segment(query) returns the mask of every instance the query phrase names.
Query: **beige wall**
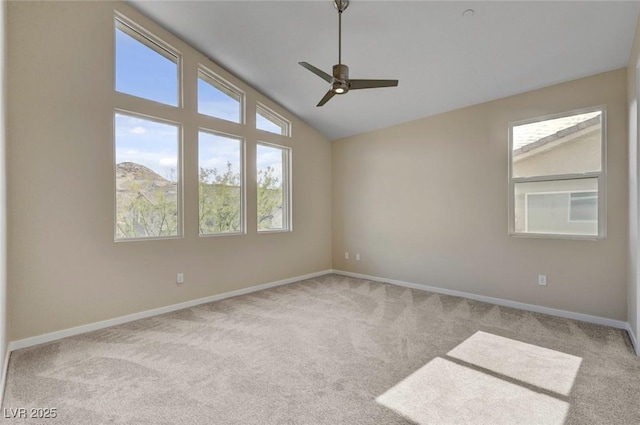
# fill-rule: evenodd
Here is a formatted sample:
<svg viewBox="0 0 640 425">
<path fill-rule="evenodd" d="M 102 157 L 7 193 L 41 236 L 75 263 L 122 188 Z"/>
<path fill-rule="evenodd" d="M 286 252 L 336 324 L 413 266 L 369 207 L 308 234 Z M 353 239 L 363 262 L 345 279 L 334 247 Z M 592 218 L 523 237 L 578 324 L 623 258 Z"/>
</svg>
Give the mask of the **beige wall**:
<svg viewBox="0 0 640 425">
<path fill-rule="evenodd" d="M 6 259 L 7 255 L 6 248 L 6 157 L 5 152 L 6 140 L 6 108 L 5 104 L 6 96 L 6 86 L 5 82 L 6 76 L 6 23 L 5 25 L 7 4 L 5 1 L 0 4 L 0 360 L 4 365 L 5 354 L 8 346 L 8 342 L 6 337 L 7 321 L 7 305 L 6 292 L 7 286 Z M 0 378 L 0 398 L 4 387 L 4 380 Z"/>
<path fill-rule="evenodd" d="M 639 74 L 637 68 L 640 61 L 640 18 L 639 18 L 635 33 L 627 71 L 627 86 L 629 126 L 628 132 L 629 166 L 629 258 L 628 285 L 628 315 L 627 319 L 636 341 L 640 341 L 640 316 L 637 311 L 640 306 L 640 292 L 638 288 L 640 284 L 640 270 L 638 260 L 638 243 L 640 239 L 639 229 L 640 217 L 638 208 L 640 175 L 638 156 L 640 152 L 638 148 L 640 141 L 638 137 L 638 82 Z M 636 350 L 640 356 L 640 346 L 636 346 Z"/>
<path fill-rule="evenodd" d="M 243 83 L 210 62 L 182 42 L 139 15 L 129 5 L 111 2 L 8 2 L 8 140 L 9 266 L 10 340 L 15 340 L 260 284 L 331 268 L 331 144 L 324 137 Z M 197 122 L 185 113 L 184 184 L 185 236 L 181 239 L 114 243 L 114 209 L 113 108 L 119 101 L 114 91 L 114 7 L 119 9 L 182 52 L 187 75 L 201 60 L 247 93 L 247 126 L 241 130 L 231 124 L 224 130 L 246 137 L 247 161 L 248 235 L 199 238 L 197 235 L 197 158 L 196 147 Z M 257 139 L 290 145 L 293 150 L 293 233 L 257 234 L 255 230 L 255 175 L 251 166 L 255 161 L 255 144 Z M 292 120 L 293 138 L 270 137 L 253 129 L 256 99 Z M 196 81 L 191 79 L 184 92 L 186 105 L 194 105 Z M 185 272 L 185 283 L 180 287 L 175 284 L 176 273 Z M 135 107 L 135 99 L 128 106 Z"/>
<path fill-rule="evenodd" d="M 626 68 L 602 74 L 340 140 L 333 141 L 333 268 L 483 295 L 626 321 L 626 280 L 628 234 Z M 607 240 L 589 241 L 509 237 L 507 216 L 508 182 L 507 175 L 508 123 L 606 103 L 608 131 Z M 537 274 L 547 274 L 548 287 L 537 286 Z M 354 253 L 361 253 L 361 262 L 354 261 Z M 352 254 L 348 261 L 343 258 L 345 250 Z"/>
</svg>

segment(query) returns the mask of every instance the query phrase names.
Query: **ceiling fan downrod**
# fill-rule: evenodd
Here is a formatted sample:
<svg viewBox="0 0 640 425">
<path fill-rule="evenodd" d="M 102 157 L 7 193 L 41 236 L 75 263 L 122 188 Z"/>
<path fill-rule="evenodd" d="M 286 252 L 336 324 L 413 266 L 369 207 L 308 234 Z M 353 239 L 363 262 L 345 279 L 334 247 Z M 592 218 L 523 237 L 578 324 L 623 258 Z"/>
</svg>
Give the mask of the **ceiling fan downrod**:
<svg viewBox="0 0 640 425">
<path fill-rule="evenodd" d="M 348 83 L 349 77 L 349 70 L 347 66 L 342 64 L 341 59 L 341 38 L 342 33 L 341 28 L 342 16 L 342 12 L 347 9 L 350 0 L 334 0 L 334 5 L 338 12 L 339 22 L 338 40 L 339 44 L 339 57 L 338 64 L 333 66 L 333 72 L 332 72 L 334 79 L 332 90 L 334 94 L 345 94 L 349 89 Z"/>
<path fill-rule="evenodd" d="M 339 59 L 338 64 L 341 65 L 341 26 L 342 12 L 347 9 L 347 8 L 349 4 L 349 0 L 334 0 L 334 5 L 337 10 L 338 10 L 339 24 Z"/>
</svg>

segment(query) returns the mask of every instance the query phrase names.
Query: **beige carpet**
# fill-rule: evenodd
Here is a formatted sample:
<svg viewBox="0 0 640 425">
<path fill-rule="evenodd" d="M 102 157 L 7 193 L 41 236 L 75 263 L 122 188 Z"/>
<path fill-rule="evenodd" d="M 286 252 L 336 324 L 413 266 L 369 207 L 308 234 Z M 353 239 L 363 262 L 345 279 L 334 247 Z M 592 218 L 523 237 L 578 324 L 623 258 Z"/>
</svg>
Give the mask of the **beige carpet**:
<svg viewBox="0 0 640 425">
<path fill-rule="evenodd" d="M 81 425 L 100 424 L 208 424 L 268 425 L 273 424 L 344 425 L 546 424 L 640 425 L 640 361 L 634 354 L 624 331 L 385 284 L 333 275 L 326 276 L 154 317 L 14 352 L 10 360 L 2 416 L 9 416 L 19 408 L 56 408 L 56 419 L 4 419 L 3 423 Z"/>
</svg>

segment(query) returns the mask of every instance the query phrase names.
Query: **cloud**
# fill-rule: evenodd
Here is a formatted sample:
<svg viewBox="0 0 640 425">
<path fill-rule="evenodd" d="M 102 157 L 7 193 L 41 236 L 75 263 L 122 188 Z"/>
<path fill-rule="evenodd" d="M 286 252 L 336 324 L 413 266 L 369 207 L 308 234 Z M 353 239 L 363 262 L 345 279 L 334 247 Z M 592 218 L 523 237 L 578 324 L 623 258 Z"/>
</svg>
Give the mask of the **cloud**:
<svg viewBox="0 0 640 425">
<path fill-rule="evenodd" d="M 143 134 L 147 132 L 147 129 L 143 127 L 139 126 L 137 126 L 129 130 L 130 133 L 140 135 L 138 134 Z"/>
<path fill-rule="evenodd" d="M 178 162 L 176 157 L 163 157 L 158 160 L 160 166 L 171 167 L 177 167 Z"/>
</svg>

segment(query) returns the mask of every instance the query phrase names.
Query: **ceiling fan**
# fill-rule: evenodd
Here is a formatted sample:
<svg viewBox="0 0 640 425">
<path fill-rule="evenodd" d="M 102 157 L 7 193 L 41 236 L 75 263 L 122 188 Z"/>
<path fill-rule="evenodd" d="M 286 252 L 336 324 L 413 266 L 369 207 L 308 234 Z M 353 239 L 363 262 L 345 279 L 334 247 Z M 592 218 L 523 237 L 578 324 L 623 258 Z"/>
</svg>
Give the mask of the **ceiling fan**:
<svg viewBox="0 0 640 425">
<path fill-rule="evenodd" d="M 389 87 L 394 87 L 398 85 L 398 80 L 384 80 L 362 79 L 349 79 L 349 67 L 341 63 L 341 24 L 342 12 L 347 9 L 350 0 L 334 0 L 334 5 L 338 11 L 339 21 L 339 57 L 338 64 L 333 66 L 333 76 L 330 75 L 306 62 L 299 62 L 299 64 L 331 84 L 331 88 L 320 101 L 317 106 L 322 106 L 326 103 L 336 94 L 345 94 L 350 90 Z"/>
</svg>

